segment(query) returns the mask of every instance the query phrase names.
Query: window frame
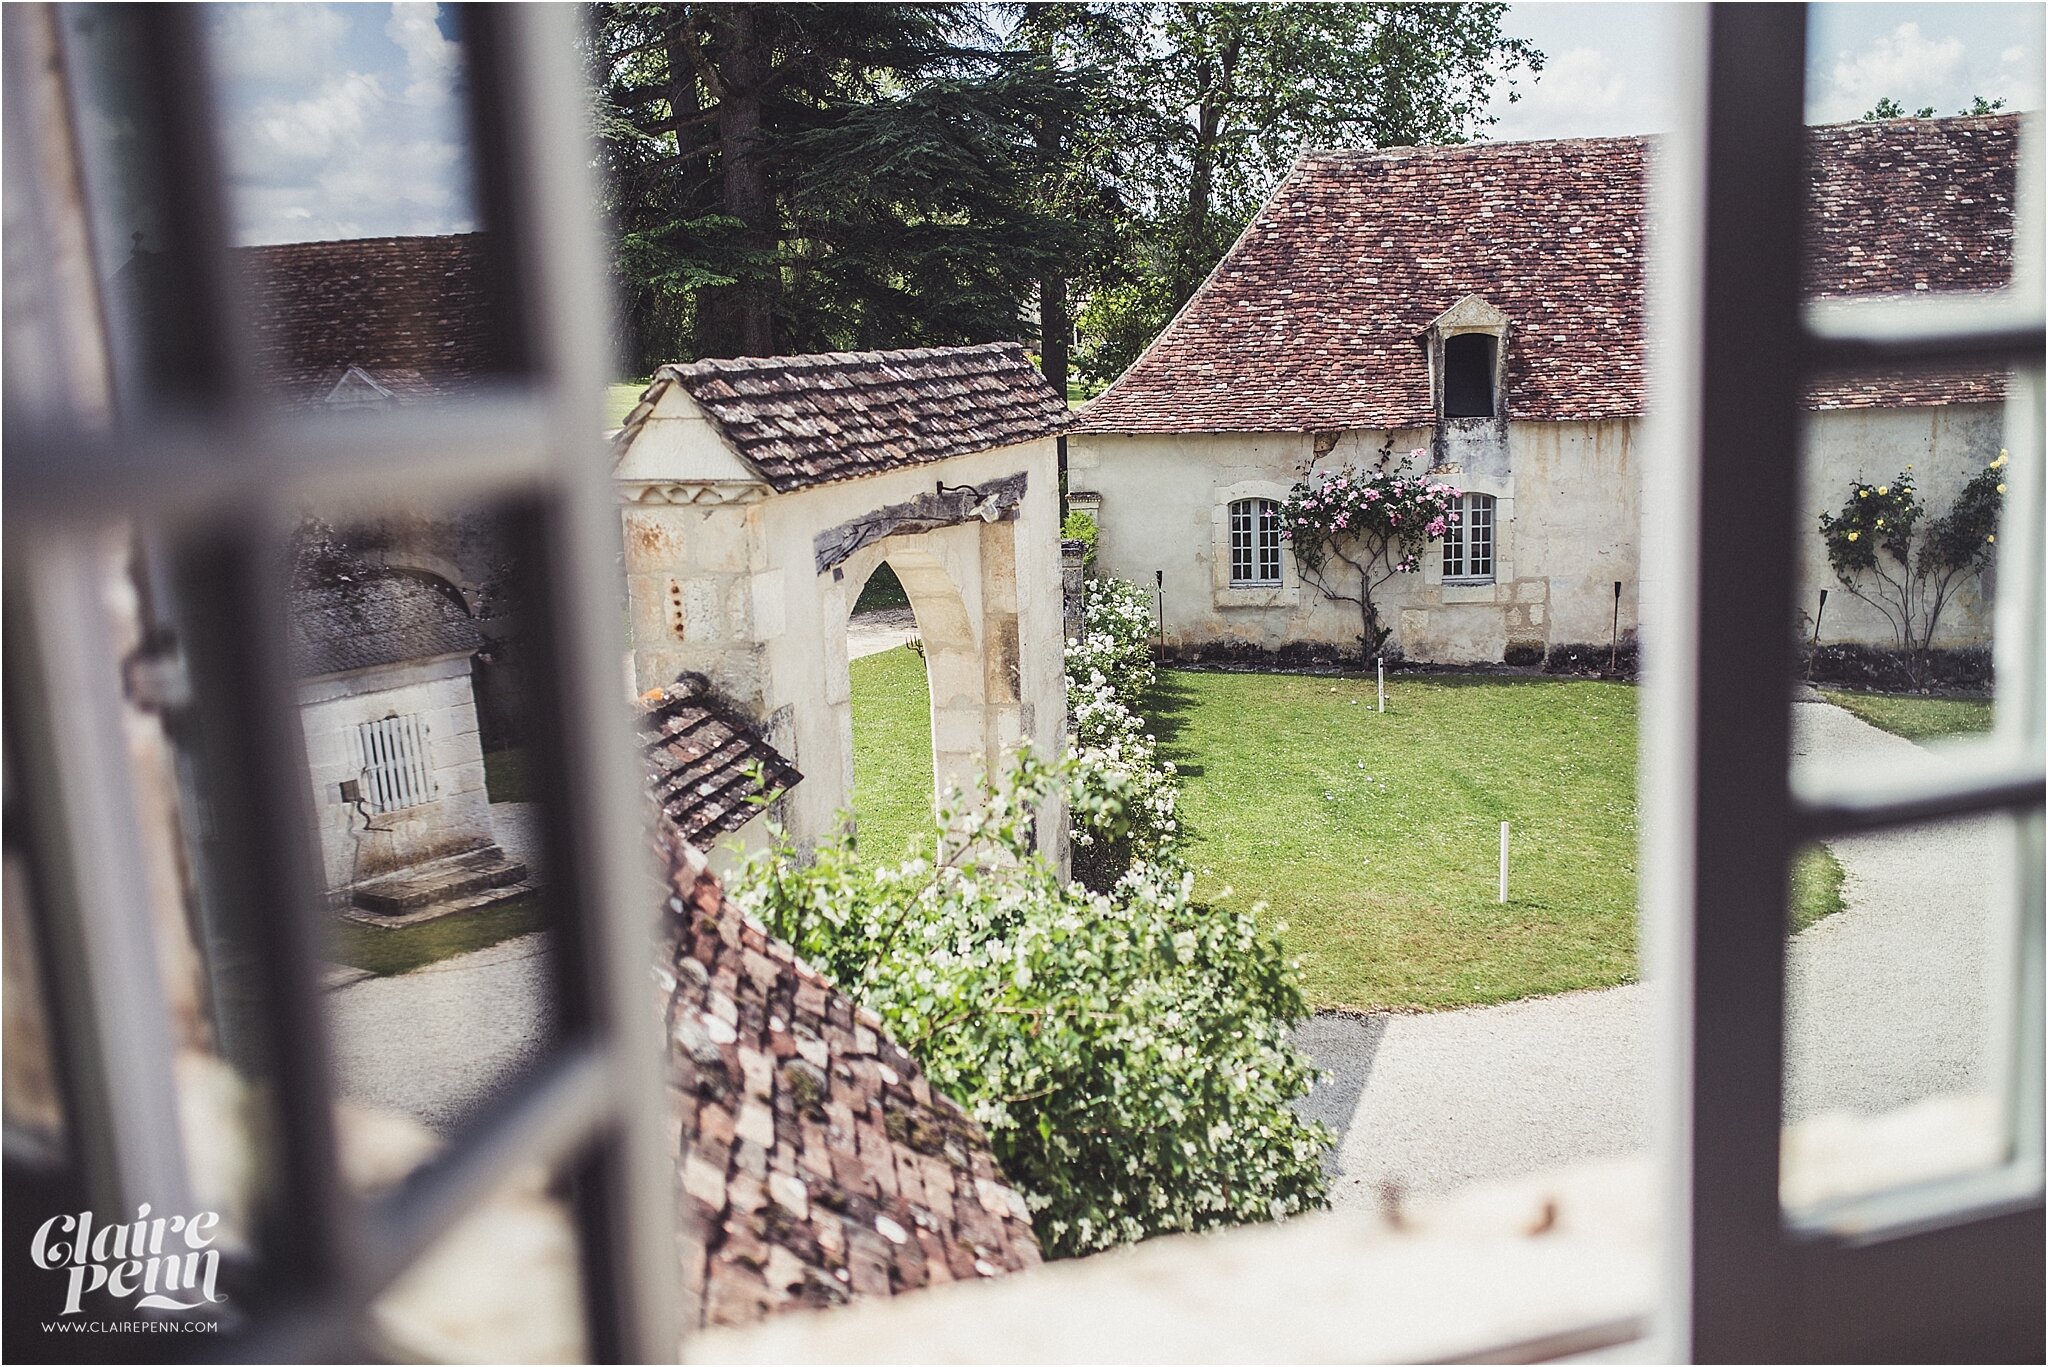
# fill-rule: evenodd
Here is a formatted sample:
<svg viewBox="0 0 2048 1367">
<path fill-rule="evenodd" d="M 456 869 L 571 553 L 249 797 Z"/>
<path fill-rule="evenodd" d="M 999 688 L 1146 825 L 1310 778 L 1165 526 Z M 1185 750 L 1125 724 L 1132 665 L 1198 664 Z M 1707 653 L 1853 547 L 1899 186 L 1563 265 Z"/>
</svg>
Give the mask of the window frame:
<svg viewBox="0 0 2048 1367">
<path fill-rule="evenodd" d="M 1457 510 L 1459 519 L 1442 540 L 1442 583 L 1454 586 L 1490 585 L 1496 582 L 1497 549 L 1498 496 L 1482 492 L 1467 491 L 1460 495 Z M 1483 507 L 1485 514 L 1485 570 L 1470 569 L 1470 563 L 1477 558 L 1471 552 L 1471 532 L 1475 524 L 1475 514 Z M 1452 570 L 1453 549 L 1457 552 L 1457 571 Z"/>
<path fill-rule="evenodd" d="M 259 1010 L 270 1045 L 276 1181 L 293 1196 L 293 1229 L 258 1239 L 266 1300 L 243 1308 L 232 1351 L 255 1360 L 346 1360 L 370 1354 L 369 1306 L 455 1224 L 519 1173 L 536 1167 L 570 1175 L 587 1352 L 593 1361 L 675 1360 L 679 1294 L 659 1031 L 651 1028 L 646 982 L 656 916 L 634 766 L 618 688 L 617 509 L 601 455 L 607 295 L 594 216 L 562 208 L 594 202 L 575 19 L 565 6 L 474 7 L 463 20 L 480 199 L 518 281 L 518 373 L 489 392 L 367 425 L 280 410 L 266 400 L 240 339 L 214 88 L 198 9 L 150 6 L 120 13 L 154 54 L 137 98 L 158 114 L 171 181 L 165 261 L 200 305 L 182 319 L 178 406 L 136 396 L 113 423 L 91 408 L 109 344 L 91 269 L 57 277 L 40 252 L 22 272 L 59 343 L 11 389 L 5 413 L 9 733 L 28 741 L 9 757 L 9 809 L 29 826 L 37 937 L 56 967 L 50 1004 L 77 1146 L 70 1160 L 100 1210 L 190 1208 L 137 812 L 109 796 L 135 791 L 123 734 L 122 670 L 100 629 L 107 548 L 141 532 L 185 599 L 207 605 L 182 623 L 181 648 L 213 748 L 207 766 L 231 900 L 273 914 L 246 916 L 268 966 Z M 540 816 L 558 908 L 558 1047 L 501 1092 L 395 1191 L 364 1198 L 342 1177 L 319 961 L 324 897 L 288 642 L 238 624 L 283 618 L 285 589 L 273 558 L 301 504 L 347 500 L 366 486 L 419 503 L 498 500 L 521 510 L 541 592 L 533 607 L 541 762 L 558 797 Z M 6 9 L 8 191 L 21 195 L 27 232 L 75 252 L 84 215 L 67 82 L 49 60 L 24 82 L 29 55 L 62 51 L 55 6 Z"/>
<path fill-rule="evenodd" d="M 1282 587 L 1285 581 L 1279 500 L 1254 495 L 1230 500 L 1226 506 L 1230 543 L 1229 587 L 1235 589 L 1269 589 Z M 1254 577 L 1239 577 L 1240 549 L 1254 572 Z M 1240 526 L 1240 508 L 1252 509 L 1245 517 L 1245 526 Z M 1262 573 L 1268 561 L 1270 551 L 1271 576 Z M 1241 532 L 1246 543 L 1240 547 Z"/>
<path fill-rule="evenodd" d="M 2041 356 L 2044 348 L 2039 123 L 2023 133 L 2014 285 L 2004 298 L 1804 305 L 1800 284 L 1806 190 L 1806 7 L 1718 4 L 1679 15 L 1680 108 L 1692 111 L 1662 143 L 1653 176 L 1652 315 L 1663 321 L 1653 373 L 1645 542 L 1662 547 L 1659 567 L 1644 566 L 1646 676 L 1642 731 L 1645 980 L 1663 985 L 1656 997 L 1666 1256 L 1662 1354 L 1681 1360 L 1857 1360 L 1865 1357 L 2000 1360 L 2041 1351 L 2043 1207 L 2041 1178 L 2042 890 Z M 1784 924 L 1791 857 L 1806 842 L 1948 817 L 2006 812 L 2023 828 L 2009 984 L 2014 1159 L 2002 1169 L 1870 1196 L 1814 1219 L 1789 1219 L 1779 1197 L 1786 995 Z M 1806 378 L 1820 370 L 1973 358 L 2014 363 L 2007 429 L 2016 485 L 2000 546 L 2007 559 L 1995 647 L 2000 704 L 1995 737 L 1878 786 L 1793 766 L 1788 685 L 1793 669 L 1802 401 Z"/>
</svg>

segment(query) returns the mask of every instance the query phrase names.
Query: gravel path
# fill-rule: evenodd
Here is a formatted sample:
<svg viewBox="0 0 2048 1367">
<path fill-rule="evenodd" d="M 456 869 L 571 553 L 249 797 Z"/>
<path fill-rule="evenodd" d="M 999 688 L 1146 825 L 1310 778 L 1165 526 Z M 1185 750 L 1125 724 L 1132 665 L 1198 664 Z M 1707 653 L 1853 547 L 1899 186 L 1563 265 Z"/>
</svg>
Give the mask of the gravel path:
<svg viewBox="0 0 2048 1367">
<path fill-rule="evenodd" d="M 346 1097 L 403 1113 L 444 1135 L 476 1105 L 543 1052 L 551 1027 L 546 978 L 548 963 L 544 935 L 532 933 L 402 975 L 367 979 L 330 992 L 327 996 L 336 1067 Z"/>
<path fill-rule="evenodd" d="M 848 659 L 860 658 L 900 646 L 918 634 L 914 613 L 909 607 L 870 610 L 853 616 L 848 623 Z"/>
<path fill-rule="evenodd" d="M 1646 990 L 1631 986 L 1468 1010 L 1388 1017 L 1358 1102 L 1342 1135 L 1332 1199 L 1339 1204 L 1373 1201 L 1379 1183 L 1391 1179 L 1410 1192 L 1438 1191 L 1475 1179 L 1509 1176 L 1638 1149 L 1648 1138 Z M 1847 839 L 1833 847 L 1845 870 L 1845 910 L 1794 939 L 1789 960 L 1788 1113 L 1794 1119 L 1836 1109 L 1873 1112 L 1965 1087 L 1978 1078 L 1985 1017 L 1984 930 L 2000 842 L 1996 821 L 1975 821 Z M 1918 748 L 1830 705 L 1814 702 L 1794 708 L 1797 751 L 1847 758 L 1912 758 Z M 1331 1054 L 1341 1080 L 1356 1071 L 1352 1053 Z M 1304 1036 L 1320 1063 L 1325 1052 Z"/>
</svg>

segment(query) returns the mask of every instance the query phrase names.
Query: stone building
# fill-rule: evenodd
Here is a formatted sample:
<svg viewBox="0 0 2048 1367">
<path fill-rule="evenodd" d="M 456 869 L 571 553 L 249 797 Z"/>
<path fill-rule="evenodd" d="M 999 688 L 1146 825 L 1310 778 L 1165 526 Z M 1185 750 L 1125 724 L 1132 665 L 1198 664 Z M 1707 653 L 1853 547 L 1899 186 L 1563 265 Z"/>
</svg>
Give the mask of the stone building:
<svg viewBox="0 0 2048 1367">
<path fill-rule="evenodd" d="M 1101 570 L 1151 586 L 1159 574 L 1167 641 L 1183 649 L 1319 647 L 1357 654 L 1358 610 L 1304 585 L 1273 514 L 1303 473 L 1422 449 L 1439 476 L 1465 490 L 1462 527 L 1381 592 L 1392 645 L 1411 659 L 1524 662 L 1590 643 L 1603 661 L 1616 612 L 1624 644 L 1635 629 L 1639 582 L 1658 567 L 1642 530 L 1640 436 L 1645 407 L 1644 238 L 1649 142 L 1637 137 L 1306 154 L 1180 314 L 1131 368 L 1077 418 L 1068 461 L 1073 503 L 1097 512 Z M 1814 299 L 2000 289 L 2011 277 L 2017 118 L 2004 116 L 1855 124 L 1813 129 L 1808 287 Z M 1831 376 L 1809 392 L 1809 470 L 1800 522 L 1839 506 L 1851 478 L 1883 480 L 1912 462 L 1922 495 L 1938 510 L 2002 445 L 2004 377 L 1978 369 Z M 1890 630 L 1874 610 L 1837 592 L 1824 617 L 1824 641 L 1890 644 Z M 1989 637 L 1988 605 L 1971 584 L 1947 612 L 1936 645 L 1979 645 Z M 1806 538 L 1808 586 L 1833 585 L 1818 535 Z"/>
<path fill-rule="evenodd" d="M 463 599 L 453 585 L 424 574 L 364 568 L 347 577 L 300 587 L 292 596 L 292 655 L 327 887 L 336 901 L 390 923 L 491 906 L 530 890 L 525 864 L 504 854 L 494 832 L 471 680 L 472 658 L 482 639 Z"/>
<path fill-rule="evenodd" d="M 988 758 L 1024 740 L 1053 752 L 1064 736 L 1064 694 L 1056 434 L 1065 428 L 1067 407 L 1015 344 L 701 362 L 662 368 L 613 441 L 630 599 L 631 679 L 641 694 L 698 672 L 806 776 L 783 801 L 787 825 L 802 840 L 826 833 L 851 798 L 852 742 L 846 623 L 864 582 L 885 561 L 897 572 L 917 617 L 930 687 L 937 784 L 968 783 Z M 1042 834 L 1050 849 L 1060 827 L 1049 811 Z"/>
</svg>

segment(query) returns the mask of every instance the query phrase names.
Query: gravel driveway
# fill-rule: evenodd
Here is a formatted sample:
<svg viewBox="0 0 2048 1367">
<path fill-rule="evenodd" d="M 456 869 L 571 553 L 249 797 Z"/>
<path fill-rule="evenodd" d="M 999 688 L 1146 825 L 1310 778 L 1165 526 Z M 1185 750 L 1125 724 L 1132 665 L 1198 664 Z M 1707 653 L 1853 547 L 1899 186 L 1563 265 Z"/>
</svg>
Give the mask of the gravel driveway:
<svg viewBox="0 0 2048 1367">
<path fill-rule="evenodd" d="M 918 633 L 913 609 L 905 607 L 869 610 L 852 616 L 848 624 L 848 656 L 850 660 L 878 653 L 902 645 Z"/>
<path fill-rule="evenodd" d="M 1372 1201 L 1382 1179 L 1419 1193 L 1630 1151 L 1647 1142 L 1647 990 L 1629 986 L 1460 1011 L 1387 1017 L 1340 1145 L 1332 1198 L 1338 1205 Z M 1789 956 L 1788 1116 L 1795 1119 L 1830 1110 L 1878 1111 L 1969 1086 L 1979 1078 L 1986 1006 L 1985 927 L 2002 843 L 1995 819 L 1844 839 L 1833 847 L 1845 870 L 1845 910 L 1795 938 Z M 1911 758 L 1917 748 L 1828 704 L 1807 701 L 1794 707 L 1797 751 L 1840 757 Z M 1328 1056 L 1340 1075 L 1323 1093 L 1357 1088 L 1356 1045 L 1334 1049 L 1324 1040 L 1344 1027 L 1319 1018 L 1316 1035 L 1302 1038 L 1319 1061 Z"/>
<path fill-rule="evenodd" d="M 330 992 L 327 999 L 337 1069 L 345 1097 L 402 1113 L 445 1135 L 467 1112 L 542 1054 L 552 1027 L 547 988 L 548 961 L 544 934 L 530 934 L 401 975 L 366 979 Z"/>
</svg>

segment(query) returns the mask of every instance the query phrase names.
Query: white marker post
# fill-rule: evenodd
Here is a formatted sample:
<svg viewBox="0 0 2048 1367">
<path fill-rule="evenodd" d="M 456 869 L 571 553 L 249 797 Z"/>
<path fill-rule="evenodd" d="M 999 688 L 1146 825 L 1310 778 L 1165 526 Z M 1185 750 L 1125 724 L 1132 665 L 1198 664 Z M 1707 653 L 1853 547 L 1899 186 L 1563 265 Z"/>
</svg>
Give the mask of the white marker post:
<svg viewBox="0 0 2048 1367">
<path fill-rule="evenodd" d="M 1500 824 L 1499 841 L 1499 864 L 1497 902 L 1504 905 L 1508 900 L 1509 838 L 1509 823 L 1503 820 Z"/>
<path fill-rule="evenodd" d="M 1384 664 L 1383 658 L 1376 658 L 1378 697 L 1378 712 L 1383 714 L 1385 710 L 1385 697 Z"/>
</svg>

